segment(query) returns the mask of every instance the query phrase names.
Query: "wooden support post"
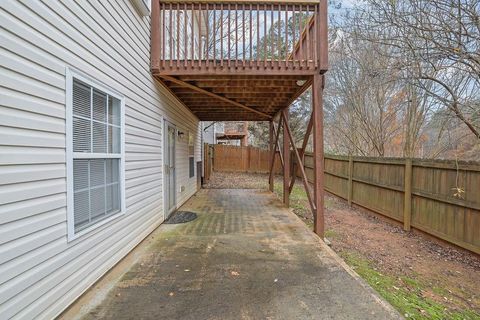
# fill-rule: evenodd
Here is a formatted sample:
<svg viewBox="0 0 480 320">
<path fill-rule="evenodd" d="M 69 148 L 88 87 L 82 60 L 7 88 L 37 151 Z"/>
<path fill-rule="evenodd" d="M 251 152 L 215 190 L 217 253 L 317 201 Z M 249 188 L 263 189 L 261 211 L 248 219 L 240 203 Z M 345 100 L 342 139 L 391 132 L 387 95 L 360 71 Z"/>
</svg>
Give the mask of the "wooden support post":
<svg viewBox="0 0 480 320">
<path fill-rule="evenodd" d="M 290 147 L 289 138 L 287 132 L 288 113 L 288 109 L 283 115 L 283 159 L 284 163 L 283 170 L 283 201 L 288 208 L 289 204 L 289 195 L 290 173 Z"/>
<path fill-rule="evenodd" d="M 315 207 L 316 209 L 314 213 L 314 231 L 322 240 L 324 237 L 324 161 L 323 128 L 323 76 L 319 74 L 315 74 L 313 80 L 312 90 L 313 128 L 313 139 L 314 151 L 313 155 L 314 169 L 314 191 Z"/>
<path fill-rule="evenodd" d="M 354 170 L 353 156 L 351 155 L 349 155 L 348 177 L 348 195 L 347 193 L 348 205 L 350 206 L 352 205 L 353 191 L 353 168 Z"/>
<path fill-rule="evenodd" d="M 274 161 L 276 148 L 274 146 L 274 138 L 273 121 L 270 121 L 269 136 L 270 142 L 269 140 L 270 154 L 270 158 L 271 162 L 275 162 Z M 271 163 L 270 166 L 269 185 L 269 189 L 272 193 L 274 190 L 274 176 L 271 171 L 275 170 L 274 169 L 273 163 Z"/>
<path fill-rule="evenodd" d="M 412 206 L 411 202 L 412 198 L 412 159 L 406 159 L 405 163 L 404 180 L 404 191 L 405 189 L 404 196 L 404 231 L 410 231 L 411 227 L 411 212 Z"/>
<path fill-rule="evenodd" d="M 160 26 L 160 2 L 161 1 L 157 0 L 152 1 L 151 24 L 151 52 L 150 59 L 151 57 L 150 65 L 151 71 L 156 72 L 160 71 L 160 53 L 161 49 L 160 44 L 161 39 Z M 164 28 L 164 26 L 161 27 Z"/>
<path fill-rule="evenodd" d="M 319 59 L 320 67 L 323 71 L 328 69 L 328 12 L 328 0 L 320 0 L 319 7 L 319 12 L 317 17 L 319 26 L 318 25 L 319 31 L 318 29 L 319 39 L 319 49 L 318 47 L 319 55 Z"/>
</svg>

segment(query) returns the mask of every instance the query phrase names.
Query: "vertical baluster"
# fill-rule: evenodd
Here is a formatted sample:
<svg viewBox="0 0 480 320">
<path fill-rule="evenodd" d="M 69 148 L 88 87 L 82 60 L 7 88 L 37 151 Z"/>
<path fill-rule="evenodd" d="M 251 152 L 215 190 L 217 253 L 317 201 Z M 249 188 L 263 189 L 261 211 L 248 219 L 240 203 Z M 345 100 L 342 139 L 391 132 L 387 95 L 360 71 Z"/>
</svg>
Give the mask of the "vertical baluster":
<svg viewBox="0 0 480 320">
<path fill-rule="evenodd" d="M 245 18 L 245 4 L 243 4 L 242 7 L 242 46 L 242 61 L 242 66 L 245 67 L 245 66 L 246 46 L 245 48 L 246 41 L 245 36 L 246 38 L 245 25 L 246 25 Z"/>
<path fill-rule="evenodd" d="M 202 63 L 203 56 L 202 55 L 202 30 L 201 26 L 202 22 L 202 5 L 200 2 L 199 7 L 198 21 L 199 27 L 198 26 L 199 30 L 198 49 L 198 53 L 199 63 L 199 67 L 201 67 Z"/>
<path fill-rule="evenodd" d="M 223 67 L 223 43 L 224 39 L 223 28 L 224 21 L 223 20 L 223 2 L 221 5 L 220 22 L 220 62 L 222 69 Z"/>
<path fill-rule="evenodd" d="M 212 40 L 213 46 L 213 65 L 215 69 L 216 63 L 216 5 L 214 2 L 213 7 L 213 28 L 212 26 L 213 32 L 213 42 Z"/>
<path fill-rule="evenodd" d="M 281 66 L 281 44 L 282 36 L 281 31 L 282 33 L 281 26 L 281 4 L 278 4 L 278 35 L 277 46 L 278 54 L 277 58 L 278 64 L 278 68 L 282 67 Z"/>
<path fill-rule="evenodd" d="M 184 9 L 183 13 L 184 17 L 184 52 L 183 56 L 184 58 L 184 67 L 186 70 L 187 66 L 188 52 L 187 29 L 188 25 L 187 16 L 187 3 L 184 4 Z"/>
<path fill-rule="evenodd" d="M 271 67 L 273 67 L 274 55 L 274 31 L 274 4 L 271 4 L 270 11 L 270 17 L 271 23 L 270 25 L 271 37 L 269 37 L 271 42 L 270 49 L 271 50 L 270 55 L 270 63 Z"/>
<path fill-rule="evenodd" d="M 310 20 L 309 13 L 310 7 L 311 6 L 307 5 L 306 14 L 307 18 L 306 27 L 306 48 L 307 46 L 306 55 L 306 67 L 309 68 L 310 68 L 310 63 L 309 63 L 311 55 L 310 54 L 310 42 L 309 38 L 310 28 Z"/>
<path fill-rule="evenodd" d="M 285 61 L 286 67 L 288 70 L 288 56 L 289 52 L 288 39 L 288 5 L 286 5 L 285 8 Z"/>
<path fill-rule="evenodd" d="M 266 68 L 267 60 L 267 6 L 268 5 L 264 4 L 264 38 L 263 36 L 264 44 L 264 68 Z"/>
<path fill-rule="evenodd" d="M 249 27 L 250 31 L 249 44 L 249 65 L 251 68 L 252 58 L 252 53 L 253 49 L 252 44 L 252 31 L 253 27 L 252 18 L 252 13 L 253 7 L 252 9 L 252 4 L 250 4 L 249 16 Z"/>
<path fill-rule="evenodd" d="M 257 4 L 257 14 L 256 12 L 257 18 L 257 37 L 256 48 L 257 64 L 257 68 L 259 67 L 260 63 L 259 47 L 260 43 L 260 17 L 259 19 L 260 11 L 260 7 L 258 3 Z"/>
<path fill-rule="evenodd" d="M 238 65 L 238 4 L 235 4 L 235 67 L 239 66 Z"/>
<path fill-rule="evenodd" d="M 303 48 L 304 42 L 303 40 L 304 36 L 303 32 L 304 30 L 304 26 L 303 11 L 302 5 L 300 3 L 299 10 L 299 28 L 300 32 L 299 41 L 299 53 L 300 65 L 300 69 L 302 69 L 303 65 L 304 56 L 304 52 Z"/>
<path fill-rule="evenodd" d="M 170 62 L 170 68 L 174 67 L 173 66 L 173 33 L 172 24 L 173 26 L 172 17 L 172 3 L 170 3 L 169 12 L 169 44 L 170 54 L 169 58 Z"/>
<path fill-rule="evenodd" d="M 208 69 L 210 64 L 209 57 L 210 46 L 209 39 L 209 3 L 206 3 L 206 17 L 205 21 L 206 35 L 205 47 L 206 57 L 206 68 Z"/>
<path fill-rule="evenodd" d="M 231 6 L 232 5 L 228 4 L 228 17 L 227 21 L 228 31 L 228 67 L 231 67 L 231 39 L 230 41 L 231 33 L 231 25 L 230 27 L 231 21 Z"/>
<path fill-rule="evenodd" d="M 292 5 L 292 53 L 293 67 L 295 70 L 296 52 L 296 16 L 295 5 Z"/>
<path fill-rule="evenodd" d="M 180 66 L 180 3 L 177 3 L 176 6 L 176 16 L 177 34 L 177 38 L 176 42 L 177 46 L 176 52 L 177 58 L 177 70 Z"/>
<path fill-rule="evenodd" d="M 196 33 L 194 29 L 194 19 L 195 15 L 194 6 L 192 3 L 191 10 L 191 24 L 190 28 L 191 32 L 191 51 L 192 69 L 194 66 L 194 59 L 195 61 L 194 51 L 195 45 L 194 47 L 195 41 L 195 33 Z"/>
</svg>

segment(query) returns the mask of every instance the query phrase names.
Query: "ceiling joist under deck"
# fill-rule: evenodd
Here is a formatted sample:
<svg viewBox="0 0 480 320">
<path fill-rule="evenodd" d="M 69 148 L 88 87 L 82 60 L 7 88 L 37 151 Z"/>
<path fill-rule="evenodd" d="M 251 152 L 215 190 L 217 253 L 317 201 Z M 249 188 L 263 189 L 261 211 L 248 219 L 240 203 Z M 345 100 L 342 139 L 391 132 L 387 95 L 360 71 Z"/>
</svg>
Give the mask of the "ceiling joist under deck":
<svg viewBox="0 0 480 320">
<path fill-rule="evenodd" d="M 228 75 L 196 75 L 176 76 L 157 74 L 155 76 L 186 106 L 202 121 L 270 121 L 280 111 L 289 106 L 296 97 L 307 88 L 311 77 L 292 75 L 279 76 L 273 75 L 267 76 L 263 75 L 249 76 L 234 74 Z"/>
</svg>

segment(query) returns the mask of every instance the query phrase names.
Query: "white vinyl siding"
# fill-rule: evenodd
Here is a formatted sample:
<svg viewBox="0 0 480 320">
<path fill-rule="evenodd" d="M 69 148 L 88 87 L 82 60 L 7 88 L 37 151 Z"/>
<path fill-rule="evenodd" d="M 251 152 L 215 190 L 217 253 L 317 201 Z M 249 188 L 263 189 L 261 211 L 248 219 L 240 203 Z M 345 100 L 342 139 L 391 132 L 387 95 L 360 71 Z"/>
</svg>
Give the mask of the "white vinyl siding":
<svg viewBox="0 0 480 320">
<path fill-rule="evenodd" d="M 152 77 L 149 70 L 150 28 L 149 17 L 140 17 L 130 1 L 117 0 L 95 1 L 49 1 L 3 0 L 0 6 L 0 56 L 0 159 L 0 319 L 49 319 L 54 318 L 131 250 L 163 221 L 163 119 L 173 122 L 180 130 L 195 132 L 195 161 L 201 160 L 198 119 L 180 103 Z M 125 100 L 125 168 L 125 213 L 68 242 L 67 195 L 67 175 L 66 67 L 82 72 L 124 96 Z M 180 205 L 196 192 L 196 177 L 189 178 L 187 141 L 178 141 L 177 146 L 177 205 Z"/>
</svg>

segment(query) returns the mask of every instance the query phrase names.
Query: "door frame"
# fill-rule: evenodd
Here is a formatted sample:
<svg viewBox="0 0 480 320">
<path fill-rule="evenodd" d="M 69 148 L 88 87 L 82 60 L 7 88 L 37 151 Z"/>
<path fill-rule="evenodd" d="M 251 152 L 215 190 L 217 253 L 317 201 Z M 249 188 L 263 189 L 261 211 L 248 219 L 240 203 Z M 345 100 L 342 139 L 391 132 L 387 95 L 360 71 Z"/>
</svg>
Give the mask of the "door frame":
<svg viewBox="0 0 480 320">
<path fill-rule="evenodd" d="M 164 127 L 163 150 L 163 161 L 162 165 L 164 174 L 163 175 L 163 182 L 164 214 L 164 220 L 168 219 L 172 212 L 176 210 L 177 206 L 177 196 L 176 187 L 177 183 L 176 178 L 177 178 L 176 157 L 176 139 L 178 130 L 175 124 L 165 119 L 164 120 Z M 168 145 L 168 132 L 169 128 L 174 128 L 174 136 L 173 157 L 174 165 L 173 188 L 167 183 L 166 164 L 166 152 Z M 173 201 L 174 203 L 171 208 L 168 208 L 169 202 L 169 197 L 168 199 L 169 192 L 168 187 L 170 187 L 170 190 L 173 190 Z"/>
</svg>

